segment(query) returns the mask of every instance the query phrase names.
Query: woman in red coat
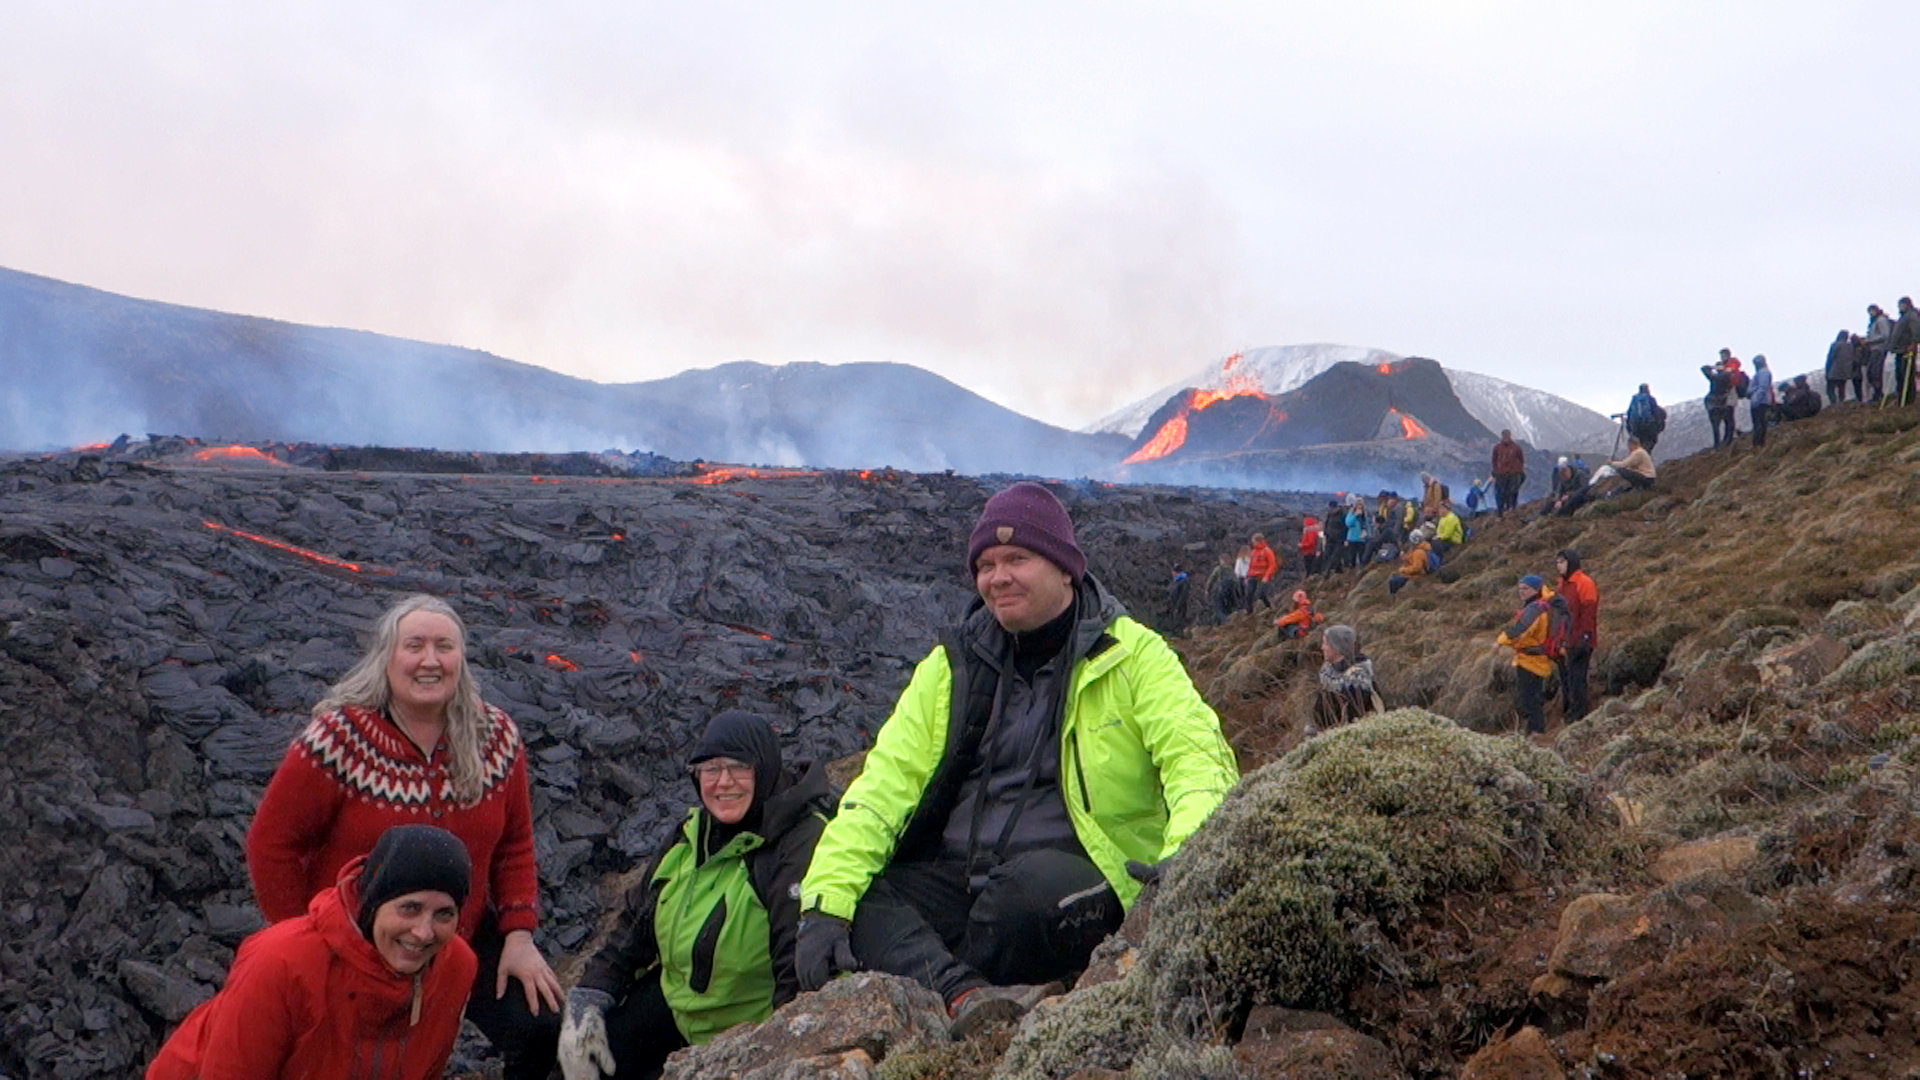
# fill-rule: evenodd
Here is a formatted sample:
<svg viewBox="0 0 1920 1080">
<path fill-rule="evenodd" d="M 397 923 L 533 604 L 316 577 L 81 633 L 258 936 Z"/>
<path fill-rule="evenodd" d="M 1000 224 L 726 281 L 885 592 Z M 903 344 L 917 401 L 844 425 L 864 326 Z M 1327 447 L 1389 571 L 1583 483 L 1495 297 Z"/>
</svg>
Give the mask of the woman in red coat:
<svg viewBox="0 0 1920 1080">
<path fill-rule="evenodd" d="M 146 1071 L 146 1080 L 439 1080 L 449 1062 L 477 965 L 472 949 L 457 934 L 459 905 L 469 894 L 470 861 L 462 842 L 445 830 L 413 824 L 384 832 L 371 854 L 349 861 L 336 885 L 319 892 L 303 917 L 280 922 L 243 942 L 222 992 L 190 1013 Z"/>
<path fill-rule="evenodd" d="M 381 617 L 367 652 L 315 708 L 313 718 L 290 748 L 263 797 L 248 835 L 247 859 L 259 906 L 272 923 L 297 917 L 349 860 L 368 851 L 387 828 L 404 822 L 437 825 L 457 835 L 471 856 L 475 879 L 460 912 L 459 933 L 472 943 L 481 963 L 467 1014 L 506 1059 L 506 1080 L 544 1080 L 551 1068 L 562 994 L 557 979 L 531 938 L 537 923 L 537 881 L 524 744 L 508 715 L 482 701 L 476 681 L 464 658 L 465 628 L 457 614 L 439 598 L 417 594 L 399 601 Z"/>
</svg>

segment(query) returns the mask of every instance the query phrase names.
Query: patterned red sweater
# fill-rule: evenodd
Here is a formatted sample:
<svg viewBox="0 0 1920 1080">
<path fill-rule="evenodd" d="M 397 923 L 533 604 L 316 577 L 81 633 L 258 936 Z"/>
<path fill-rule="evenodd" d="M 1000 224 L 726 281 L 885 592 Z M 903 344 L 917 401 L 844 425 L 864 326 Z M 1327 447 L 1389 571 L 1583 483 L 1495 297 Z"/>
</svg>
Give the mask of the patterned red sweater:
<svg viewBox="0 0 1920 1080">
<path fill-rule="evenodd" d="M 429 758 L 381 711 L 349 705 L 313 719 L 291 746 L 263 796 L 247 837 L 247 860 L 258 902 L 267 920 L 275 923 L 304 914 L 312 897 L 334 883 L 342 865 L 370 851 L 383 831 L 396 824 L 423 823 L 443 827 L 463 840 L 474 865 L 474 882 L 460 916 L 461 936 L 471 939 L 492 902 L 500 931 L 533 930 L 537 924 L 537 879 L 524 748 L 515 726 L 505 713 L 489 704 L 480 738 L 483 793 L 477 804 L 463 807 L 453 799 L 447 767 L 448 745 L 444 736 Z"/>
</svg>

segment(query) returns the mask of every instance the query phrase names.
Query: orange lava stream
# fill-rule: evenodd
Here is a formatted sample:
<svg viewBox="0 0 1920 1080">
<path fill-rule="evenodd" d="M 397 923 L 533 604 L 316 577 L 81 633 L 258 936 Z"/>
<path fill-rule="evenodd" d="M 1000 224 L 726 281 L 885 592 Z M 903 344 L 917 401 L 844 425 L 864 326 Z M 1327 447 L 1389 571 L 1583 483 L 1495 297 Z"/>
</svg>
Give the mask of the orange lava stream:
<svg viewBox="0 0 1920 1080">
<path fill-rule="evenodd" d="M 234 461 L 265 462 L 280 467 L 287 467 L 286 463 L 256 448 L 242 445 L 231 445 L 227 446 L 207 448 L 194 452 L 194 459 L 203 462 Z"/>
<path fill-rule="evenodd" d="M 203 526 L 212 531 L 228 534 L 295 555 L 316 563 L 348 570 L 357 573 L 366 572 L 362 564 L 339 559 L 265 536 L 237 529 L 209 520 L 203 520 Z M 383 574 L 390 571 L 372 571 Z"/>
</svg>

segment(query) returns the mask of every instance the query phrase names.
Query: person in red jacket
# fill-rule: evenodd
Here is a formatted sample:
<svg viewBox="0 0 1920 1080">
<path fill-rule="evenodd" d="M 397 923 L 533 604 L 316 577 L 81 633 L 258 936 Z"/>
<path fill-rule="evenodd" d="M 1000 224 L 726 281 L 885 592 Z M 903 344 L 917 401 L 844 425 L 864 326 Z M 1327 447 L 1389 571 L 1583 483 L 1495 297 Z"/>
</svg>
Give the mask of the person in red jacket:
<svg viewBox="0 0 1920 1080">
<path fill-rule="evenodd" d="M 247 861 L 259 906 L 270 923 L 297 918 L 353 857 L 367 853 L 385 830 L 396 824 L 423 823 L 443 827 L 463 841 L 475 868 L 475 881 L 460 910 L 459 931 L 481 958 L 468 1015 L 506 1059 L 506 1080 L 544 1080 L 551 1070 L 563 996 L 556 976 L 534 943 L 538 892 L 525 747 L 508 715 L 484 702 L 464 657 L 466 628 L 451 607 L 434 596 L 405 597 L 383 614 L 367 652 L 315 708 L 313 718 L 293 742 L 262 798 L 247 837 Z"/>
<path fill-rule="evenodd" d="M 1523 449 L 1513 438 L 1510 430 L 1502 430 L 1501 437 L 1492 452 L 1491 470 L 1495 485 L 1496 508 L 1498 515 L 1503 517 L 1506 511 L 1517 507 L 1519 494 L 1525 480 L 1525 454 Z"/>
<path fill-rule="evenodd" d="M 1296 590 L 1292 595 L 1293 605 L 1291 610 L 1277 619 L 1275 625 L 1281 639 L 1290 640 L 1303 637 L 1326 620 L 1318 613 L 1305 590 Z"/>
<path fill-rule="evenodd" d="M 1559 552 L 1556 561 L 1559 577 L 1559 593 L 1565 597 L 1569 611 L 1569 627 L 1560 662 L 1563 714 L 1567 723 L 1582 718 L 1590 710 L 1589 687 L 1590 660 L 1597 645 L 1597 619 L 1599 600 L 1596 582 L 1584 571 L 1578 550 L 1570 547 Z"/>
<path fill-rule="evenodd" d="M 398 1080 L 437 1080 L 445 1074 L 478 963 L 472 950 L 457 934 L 458 911 L 470 888 L 471 864 L 463 843 L 447 831 L 423 824 L 387 829 L 370 854 L 348 861 L 335 885 L 316 894 L 304 916 L 279 922 L 243 942 L 223 990 L 189 1014 L 145 1071 L 146 1080 L 295 1080 L 376 1076 Z"/>
<path fill-rule="evenodd" d="M 1245 610 L 1251 614 L 1256 599 L 1271 605 L 1271 599 L 1266 593 L 1280 566 L 1279 556 L 1268 543 L 1263 533 L 1254 533 L 1251 538 L 1251 553 L 1245 602 Z"/>
</svg>

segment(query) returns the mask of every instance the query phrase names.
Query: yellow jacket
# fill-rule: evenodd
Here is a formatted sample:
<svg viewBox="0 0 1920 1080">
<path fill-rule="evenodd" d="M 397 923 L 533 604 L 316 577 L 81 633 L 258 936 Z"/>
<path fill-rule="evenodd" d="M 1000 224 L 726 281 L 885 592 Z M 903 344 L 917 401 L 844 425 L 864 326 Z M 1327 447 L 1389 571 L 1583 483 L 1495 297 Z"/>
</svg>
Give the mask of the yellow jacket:
<svg viewBox="0 0 1920 1080">
<path fill-rule="evenodd" d="M 1497 640 L 1498 644 L 1514 650 L 1514 666 L 1543 677 L 1552 673 L 1553 665 L 1545 650 L 1550 621 L 1549 605 L 1552 595 L 1551 589 L 1543 587 L 1539 595 L 1520 609 L 1511 625 L 1501 632 Z"/>
</svg>

